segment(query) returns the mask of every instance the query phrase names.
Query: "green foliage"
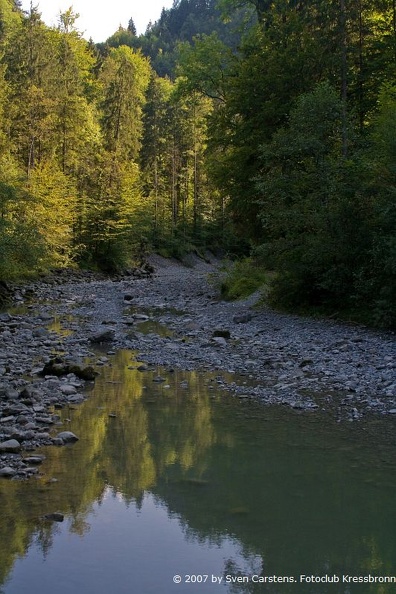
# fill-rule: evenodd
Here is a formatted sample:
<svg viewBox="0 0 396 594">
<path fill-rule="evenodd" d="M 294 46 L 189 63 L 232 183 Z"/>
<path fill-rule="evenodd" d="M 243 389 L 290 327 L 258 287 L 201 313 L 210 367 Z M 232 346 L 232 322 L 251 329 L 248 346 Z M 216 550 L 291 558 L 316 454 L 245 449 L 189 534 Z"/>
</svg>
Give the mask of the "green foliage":
<svg viewBox="0 0 396 594">
<path fill-rule="evenodd" d="M 392 84 L 385 84 L 380 91 L 378 113 L 374 119 L 371 130 L 371 144 L 368 151 L 367 160 L 370 171 L 366 192 L 373 202 L 373 216 L 370 222 L 370 226 L 372 241 L 368 256 L 368 265 L 363 269 L 361 281 L 364 297 L 372 303 L 376 323 L 381 326 L 396 328 L 396 173 L 396 87 Z"/>
<path fill-rule="evenodd" d="M 0 280 L 6 280 L 29 276 L 36 269 L 41 267 L 42 263 L 42 259 L 45 254 L 45 245 L 37 231 L 32 225 L 5 221 L 0 221 Z"/>
<path fill-rule="evenodd" d="M 6 182 L 0 181 L 0 281 L 30 275 L 33 270 L 42 265 L 42 260 L 45 254 L 45 244 L 37 228 L 27 215 L 31 208 L 33 202 L 30 196 L 26 194 L 19 188 Z M 12 175 L 12 171 L 8 167 L 8 172 Z M 3 163 L 4 170 L 7 165 Z"/>
<path fill-rule="evenodd" d="M 70 8 L 61 15 L 58 28 L 46 28 L 36 7 L 24 14 L 13 0 L 0 0 L 0 266 L 3 277 L 51 265 L 66 265 L 73 261 L 107 270 L 119 270 L 151 248 L 180 258 L 189 250 L 213 249 L 221 253 L 244 256 L 252 245 L 259 261 L 273 271 L 272 298 L 278 304 L 296 309 L 307 308 L 358 315 L 385 327 L 396 327 L 396 223 L 395 194 L 396 180 L 395 3 L 388 0 L 274 2 L 263 0 L 222 0 L 220 9 L 215 0 L 181 0 L 162 12 L 160 19 L 148 27 L 145 35 L 137 36 L 133 19 L 97 48 L 83 40 L 76 26 L 78 16 Z M 223 289 L 228 296 L 241 296 L 266 282 L 255 259 L 235 265 Z"/>
<path fill-rule="evenodd" d="M 221 293 L 222 297 L 228 300 L 233 300 L 247 297 L 258 290 L 265 292 L 267 288 L 268 280 L 268 274 L 264 271 L 260 262 L 252 258 L 245 258 L 245 259 L 235 262 L 226 270 L 226 274 L 221 283 Z"/>
<path fill-rule="evenodd" d="M 262 156 L 263 168 L 256 182 L 260 193 L 261 218 L 266 238 L 261 250 L 279 273 L 274 288 L 277 301 L 288 306 L 321 306 L 341 307 L 345 305 L 353 290 L 355 272 L 361 264 L 366 244 L 366 203 L 357 192 L 360 172 L 356 164 L 344 160 L 342 156 L 342 103 L 337 94 L 328 84 L 320 84 L 310 93 L 300 97 L 291 112 L 288 126 L 279 130 L 274 136 L 271 143 L 263 147 Z"/>
</svg>

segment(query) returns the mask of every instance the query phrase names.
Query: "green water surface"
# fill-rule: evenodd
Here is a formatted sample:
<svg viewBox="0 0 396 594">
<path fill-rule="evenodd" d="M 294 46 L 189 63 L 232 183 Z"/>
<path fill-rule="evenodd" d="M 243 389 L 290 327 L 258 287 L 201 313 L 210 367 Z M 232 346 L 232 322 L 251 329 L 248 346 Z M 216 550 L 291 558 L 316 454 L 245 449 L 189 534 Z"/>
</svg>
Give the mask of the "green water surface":
<svg viewBox="0 0 396 594">
<path fill-rule="evenodd" d="M 378 579 L 396 576 L 396 429 L 393 419 L 381 418 L 355 423 L 336 423 L 320 412 L 300 414 L 281 407 L 270 408 L 239 400 L 219 391 L 217 374 L 157 370 L 140 373 L 132 352 L 122 350 L 113 358 L 111 367 L 103 368 L 85 404 L 61 410 L 63 425 L 57 430 L 72 430 L 80 439 L 74 446 L 41 449 L 46 456 L 41 477 L 27 482 L 0 481 L 0 592 L 7 594 L 120 594 L 245 592 L 294 593 L 396 593 L 396 583 L 378 583 Z M 50 512 L 62 512 L 65 522 L 55 523 L 41 518 Z M 377 583 L 344 583 L 344 576 L 377 579 Z M 312 575 L 317 579 L 339 579 L 338 583 L 305 581 Z M 165 382 L 152 381 L 160 374 Z M 180 576 L 182 583 L 175 583 L 174 576 Z"/>
</svg>

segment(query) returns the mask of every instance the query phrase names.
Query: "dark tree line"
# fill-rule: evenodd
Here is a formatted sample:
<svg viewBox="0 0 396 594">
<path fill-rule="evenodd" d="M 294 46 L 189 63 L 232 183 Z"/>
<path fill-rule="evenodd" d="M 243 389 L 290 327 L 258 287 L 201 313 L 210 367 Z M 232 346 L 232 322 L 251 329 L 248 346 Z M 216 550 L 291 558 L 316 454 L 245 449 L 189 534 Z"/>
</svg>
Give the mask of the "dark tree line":
<svg viewBox="0 0 396 594">
<path fill-rule="evenodd" d="M 213 35 L 198 39 L 181 53 L 181 64 L 187 88 L 216 98 L 209 118 L 207 159 L 213 181 L 229 201 L 229 213 L 238 232 L 250 240 L 253 252 L 262 265 L 275 271 L 272 296 L 275 303 L 294 308 L 317 308 L 363 319 L 385 326 L 396 326 L 396 251 L 395 154 L 396 96 L 395 77 L 396 55 L 395 3 L 390 0 L 331 0 L 326 2 L 285 0 L 251 2 L 257 12 L 258 23 L 244 36 L 238 52 L 232 52 Z"/>
</svg>

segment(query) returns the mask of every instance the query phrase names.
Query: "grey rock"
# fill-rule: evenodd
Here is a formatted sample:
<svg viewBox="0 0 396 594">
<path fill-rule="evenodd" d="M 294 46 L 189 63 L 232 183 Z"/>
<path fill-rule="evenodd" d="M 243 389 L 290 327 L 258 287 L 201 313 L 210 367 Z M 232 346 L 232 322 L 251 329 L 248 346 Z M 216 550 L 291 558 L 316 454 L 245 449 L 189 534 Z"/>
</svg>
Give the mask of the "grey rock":
<svg viewBox="0 0 396 594">
<path fill-rule="evenodd" d="M 144 322 L 142 321 L 147 321 L 149 320 L 149 316 L 145 314 L 134 313 L 132 317 L 137 321 Z"/>
<path fill-rule="evenodd" d="M 102 331 L 97 333 L 90 337 L 90 342 L 95 344 L 99 344 L 105 342 L 111 342 L 114 340 L 115 336 L 115 331 L 111 329 L 107 329 L 109 330 Z"/>
<path fill-rule="evenodd" d="M 20 451 L 21 447 L 21 444 L 15 439 L 11 439 L 0 443 L 0 452 L 16 452 Z"/>
<path fill-rule="evenodd" d="M 249 312 L 245 312 L 247 313 L 242 313 L 234 315 L 233 318 L 233 322 L 237 324 L 242 324 L 247 323 L 252 320 L 252 314 Z"/>
<path fill-rule="evenodd" d="M 13 468 L 9 466 L 7 466 L 0 469 L 0 477 L 9 478 L 10 478 L 16 475 L 17 473 L 17 471 Z"/>
<path fill-rule="evenodd" d="M 33 336 L 37 338 L 41 338 L 46 337 L 49 333 L 49 332 L 46 328 L 38 327 L 40 328 L 35 328 L 33 331 Z"/>
<path fill-rule="evenodd" d="M 73 443 L 79 440 L 79 438 L 73 433 L 69 431 L 64 431 L 59 433 L 56 437 L 57 439 L 61 439 L 63 443 Z"/>
<path fill-rule="evenodd" d="M 63 384 L 61 385 L 60 386 L 60 391 L 65 395 L 73 395 L 77 393 L 77 389 L 72 385 L 68 384 Z"/>
<path fill-rule="evenodd" d="M 33 465 L 40 465 L 45 459 L 45 457 L 43 456 L 30 456 L 23 459 L 25 463 Z"/>
<path fill-rule="evenodd" d="M 220 336 L 214 336 L 213 338 L 212 336 L 211 342 L 218 346 L 222 346 L 223 347 L 227 346 L 227 342 L 225 338 Z"/>
<path fill-rule="evenodd" d="M 15 421 L 16 419 L 16 417 L 14 416 L 8 416 L 0 418 L 0 423 L 10 423 Z"/>
</svg>

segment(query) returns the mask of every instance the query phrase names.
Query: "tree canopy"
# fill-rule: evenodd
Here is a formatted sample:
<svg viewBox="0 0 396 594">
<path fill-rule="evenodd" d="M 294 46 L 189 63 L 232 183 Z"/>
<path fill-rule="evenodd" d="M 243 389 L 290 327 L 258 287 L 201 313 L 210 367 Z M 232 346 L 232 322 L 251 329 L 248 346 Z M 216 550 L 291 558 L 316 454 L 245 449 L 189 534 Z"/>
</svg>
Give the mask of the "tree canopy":
<svg viewBox="0 0 396 594">
<path fill-rule="evenodd" d="M 132 17 L 105 42 L 97 45 L 84 40 L 78 29 L 78 16 L 71 8 L 60 15 L 58 27 L 46 27 L 37 8 L 33 7 L 26 14 L 14 0 L 0 0 L 0 276 L 4 278 L 53 265 L 88 265 L 114 271 L 128 265 L 135 255 L 154 248 L 165 254 L 180 255 L 184 250 L 213 248 L 232 255 L 253 254 L 260 266 L 273 270 L 271 299 L 279 306 L 334 312 L 391 328 L 396 325 L 395 107 L 396 9 L 394 0 L 276 0 L 178 0 L 138 37 Z"/>
</svg>

